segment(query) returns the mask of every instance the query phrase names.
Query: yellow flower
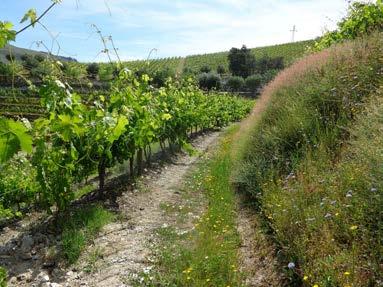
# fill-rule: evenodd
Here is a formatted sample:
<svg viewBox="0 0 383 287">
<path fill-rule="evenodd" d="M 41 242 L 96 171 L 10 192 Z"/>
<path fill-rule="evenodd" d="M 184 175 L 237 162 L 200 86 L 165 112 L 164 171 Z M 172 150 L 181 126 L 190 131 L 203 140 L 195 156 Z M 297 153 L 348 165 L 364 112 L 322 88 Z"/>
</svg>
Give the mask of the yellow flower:
<svg viewBox="0 0 383 287">
<path fill-rule="evenodd" d="M 308 280 L 308 276 L 306 274 L 303 278 L 304 281 L 307 281 Z"/>
<path fill-rule="evenodd" d="M 209 277 L 207 280 L 206 278 L 206 282 L 210 282 L 210 281 Z"/>
<path fill-rule="evenodd" d="M 345 272 L 344 273 L 345 276 L 349 276 L 350 274 L 351 273 L 347 271 Z"/>
<path fill-rule="evenodd" d="M 192 278 L 189 276 L 188 275 L 187 280 L 190 280 Z"/>
<path fill-rule="evenodd" d="M 318 284 L 314 284 L 313 287 L 319 287 L 319 285 Z"/>
<path fill-rule="evenodd" d="M 339 215 L 338 211 L 336 214 L 335 212 L 335 216 L 339 216 Z"/>
<path fill-rule="evenodd" d="M 359 227 L 356 225 L 354 225 L 350 227 L 350 230 L 355 230 Z"/>
</svg>

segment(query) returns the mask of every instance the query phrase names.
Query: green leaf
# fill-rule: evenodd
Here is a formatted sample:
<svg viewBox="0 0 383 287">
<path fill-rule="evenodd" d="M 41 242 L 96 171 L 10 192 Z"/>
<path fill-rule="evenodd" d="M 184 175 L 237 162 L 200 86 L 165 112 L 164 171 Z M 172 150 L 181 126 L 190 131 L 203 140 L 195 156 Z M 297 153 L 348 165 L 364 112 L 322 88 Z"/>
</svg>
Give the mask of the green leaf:
<svg viewBox="0 0 383 287">
<path fill-rule="evenodd" d="M 26 14 L 25 14 L 20 22 L 21 23 L 22 23 L 28 20 L 29 18 L 30 20 L 30 24 L 31 22 L 32 26 L 34 26 L 34 22 L 37 20 L 37 16 L 36 11 L 35 9 L 32 9 L 28 10 Z"/>
</svg>

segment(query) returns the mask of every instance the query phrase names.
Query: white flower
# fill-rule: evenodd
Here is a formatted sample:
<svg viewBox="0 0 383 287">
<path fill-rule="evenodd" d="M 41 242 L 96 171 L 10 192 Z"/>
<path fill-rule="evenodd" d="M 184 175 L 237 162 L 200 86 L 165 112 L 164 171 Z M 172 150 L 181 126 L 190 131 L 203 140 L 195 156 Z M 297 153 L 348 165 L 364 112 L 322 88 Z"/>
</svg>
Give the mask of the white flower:
<svg viewBox="0 0 383 287">
<path fill-rule="evenodd" d="M 373 187 L 372 189 L 371 187 L 371 192 L 377 192 L 377 188 Z"/>
<path fill-rule="evenodd" d="M 294 269 L 295 268 L 295 264 L 293 262 L 289 262 L 287 266 L 288 266 L 289 269 Z"/>
</svg>

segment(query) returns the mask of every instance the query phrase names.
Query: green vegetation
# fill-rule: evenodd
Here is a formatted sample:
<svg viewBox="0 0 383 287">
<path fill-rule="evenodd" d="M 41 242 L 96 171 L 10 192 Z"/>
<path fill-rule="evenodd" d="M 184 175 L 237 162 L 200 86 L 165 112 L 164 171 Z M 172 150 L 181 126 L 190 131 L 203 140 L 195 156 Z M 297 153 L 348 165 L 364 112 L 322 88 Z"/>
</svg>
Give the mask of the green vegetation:
<svg viewBox="0 0 383 287">
<path fill-rule="evenodd" d="M 256 59 L 260 58 L 266 55 L 271 58 L 280 57 L 284 57 L 285 65 L 289 65 L 297 59 L 303 56 L 307 50 L 314 42 L 313 40 L 307 40 L 298 42 L 282 44 L 270 46 L 260 47 L 251 49 L 251 53 L 254 55 Z M 229 52 L 221 52 L 215 53 L 201 55 L 187 56 L 186 58 L 185 67 L 193 71 L 198 72 L 204 66 L 209 66 L 213 70 L 217 71 L 218 66 L 222 66 L 227 72 L 229 66 L 228 57 Z"/>
<path fill-rule="evenodd" d="M 309 56 L 283 72 L 266 90 L 263 96 L 270 97 L 270 101 L 260 119 L 254 124 L 244 157 L 242 167 L 237 176 L 238 183 L 241 188 L 252 194 L 259 210 L 263 214 L 283 252 L 287 263 L 294 263 L 292 280 L 299 285 L 312 286 L 374 286 L 381 277 L 381 256 L 382 221 L 381 164 L 381 138 L 378 130 L 382 124 L 380 114 L 383 77 L 381 73 L 383 48 L 382 33 L 376 33 L 368 38 L 364 38 Z"/>
<path fill-rule="evenodd" d="M 6 287 L 7 285 L 7 280 L 6 282 L 7 276 L 7 271 L 2 267 L 0 267 L 0 287 Z"/>
<path fill-rule="evenodd" d="M 375 31 L 383 31 L 383 4 L 382 0 L 377 0 L 376 3 L 367 3 L 355 2 L 350 5 L 348 11 L 348 15 L 341 20 L 337 25 L 337 30 L 325 33 L 321 39 L 315 43 L 314 47 L 317 51 L 331 46 L 332 44 L 342 42 L 346 40 L 353 39 L 359 36 L 365 35 Z"/>
<path fill-rule="evenodd" d="M 115 219 L 115 215 L 98 205 L 88 206 L 84 208 L 78 209 L 68 215 L 70 219 L 64 217 L 59 223 L 60 228 L 63 230 L 61 235 L 62 249 L 62 254 L 70 265 L 76 262 L 84 249 L 95 237 L 102 227 Z"/>
<path fill-rule="evenodd" d="M 238 269 L 237 250 L 240 243 L 239 236 L 236 230 L 236 197 L 230 181 L 231 170 L 236 159 L 232 157 L 231 149 L 234 141 L 234 135 L 238 130 L 238 124 L 229 129 L 221 140 L 217 150 L 213 154 L 211 158 L 202 163 L 198 169 L 189 177 L 182 191 L 184 199 L 189 198 L 190 194 L 202 193 L 208 203 L 207 209 L 199 219 L 194 224 L 194 228 L 188 232 L 178 232 L 172 227 L 161 228 L 158 232 L 161 242 L 157 249 L 158 269 L 153 270 L 148 274 L 141 274 L 145 282 L 137 282 L 138 286 L 241 286 L 241 275 Z M 167 208 L 168 213 L 176 211 Z M 189 212 L 188 208 L 185 212 Z"/>
<path fill-rule="evenodd" d="M 196 88 L 193 82 L 174 83 L 169 80 L 164 88 L 154 89 L 149 85 L 149 78 L 145 75 L 139 80 L 130 72 L 122 71 L 117 81 L 113 84 L 111 93 L 105 95 L 94 95 L 93 104 L 87 104 L 80 95 L 70 92 L 69 88 L 59 81 L 46 81 L 39 93 L 44 114 L 35 121 L 32 127 L 29 122 L 22 123 L 11 120 L 3 120 L 3 151 L 4 161 L 8 160 L 20 149 L 32 153 L 32 139 L 29 133 L 33 133 L 33 156 L 31 162 L 25 158 L 18 164 L 18 159 L 13 160 L 2 167 L 5 171 L 13 169 L 11 173 L 1 173 L 0 183 L 3 188 L 0 200 L 3 207 L 2 215 L 7 218 L 15 215 L 34 204 L 44 207 L 49 211 L 53 204 L 61 211 L 65 210 L 71 201 L 76 198 L 74 184 L 82 182 L 90 176 L 98 174 L 100 192 L 103 194 L 107 169 L 125 161 L 131 161 L 130 175 L 140 174 L 143 168 L 144 156 L 148 160 L 150 156 L 152 143 L 159 143 L 163 147 L 166 140 L 172 145 L 187 148 L 188 135 L 192 129 L 204 130 L 215 127 L 222 127 L 245 116 L 251 110 L 251 102 L 227 95 L 208 95 Z M 21 182 L 12 176 L 23 175 Z M 137 162 L 137 169 L 132 165 Z M 27 130 L 27 124 L 32 131 Z"/>
</svg>

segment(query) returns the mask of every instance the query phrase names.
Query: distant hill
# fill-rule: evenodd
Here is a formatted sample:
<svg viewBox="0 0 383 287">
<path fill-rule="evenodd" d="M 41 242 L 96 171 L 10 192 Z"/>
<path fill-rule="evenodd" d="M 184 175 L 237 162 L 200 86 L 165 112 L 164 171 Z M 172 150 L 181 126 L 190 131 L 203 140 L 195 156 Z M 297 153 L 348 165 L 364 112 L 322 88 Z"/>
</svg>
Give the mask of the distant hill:
<svg viewBox="0 0 383 287">
<path fill-rule="evenodd" d="M 45 57 L 49 55 L 47 52 L 38 51 L 29 49 L 21 48 L 11 45 L 7 45 L 3 48 L 0 48 L 0 62 L 7 63 L 8 63 L 8 61 L 6 57 L 8 54 L 12 53 L 16 60 L 20 60 L 21 56 L 26 54 L 33 55 L 41 55 Z M 73 58 L 69 57 L 59 56 L 54 56 L 55 59 L 65 62 L 77 62 L 77 60 Z"/>
</svg>

